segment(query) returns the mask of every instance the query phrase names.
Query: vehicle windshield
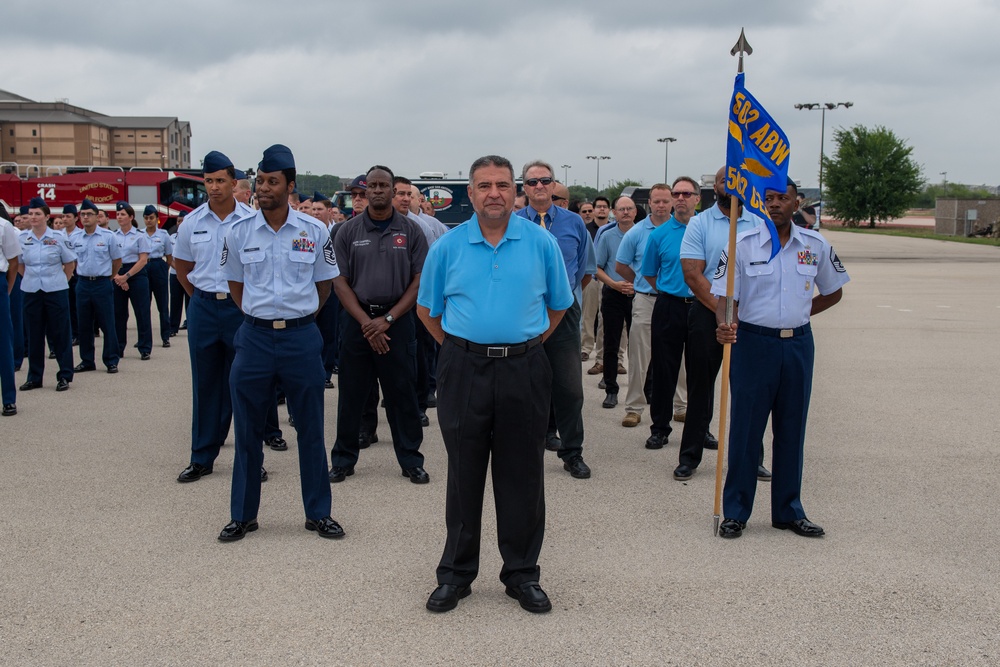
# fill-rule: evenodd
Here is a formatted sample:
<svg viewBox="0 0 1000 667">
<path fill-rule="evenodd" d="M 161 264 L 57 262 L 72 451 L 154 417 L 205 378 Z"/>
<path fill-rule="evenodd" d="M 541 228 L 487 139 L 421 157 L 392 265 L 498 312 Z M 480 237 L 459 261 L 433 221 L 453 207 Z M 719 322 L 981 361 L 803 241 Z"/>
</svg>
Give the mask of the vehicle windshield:
<svg viewBox="0 0 1000 667">
<path fill-rule="evenodd" d="M 203 182 L 180 177 L 164 181 L 160 186 L 160 199 L 163 204 L 168 206 L 176 204 L 193 209 L 207 201 L 207 193 Z"/>
</svg>

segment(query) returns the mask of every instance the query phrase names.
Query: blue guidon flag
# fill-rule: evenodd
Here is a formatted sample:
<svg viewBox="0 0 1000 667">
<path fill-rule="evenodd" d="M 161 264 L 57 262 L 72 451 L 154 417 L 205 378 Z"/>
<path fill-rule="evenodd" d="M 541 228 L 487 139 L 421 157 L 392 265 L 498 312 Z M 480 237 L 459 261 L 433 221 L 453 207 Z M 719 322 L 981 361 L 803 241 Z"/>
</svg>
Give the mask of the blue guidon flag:
<svg viewBox="0 0 1000 667">
<path fill-rule="evenodd" d="M 771 237 L 771 260 L 781 249 L 777 231 L 765 207 L 764 198 L 766 190 L 786 191 L 788 186 L 787 176 L 790 147 L 786 135 L 758 101 L 744 87 L 744 73 L 739 73 L 736 77 L 729 115 L 729 134 L 728 138 L 725 188 L 727 192 L 740 198 L 746 207 L 764 219 Z"/>
</svg>

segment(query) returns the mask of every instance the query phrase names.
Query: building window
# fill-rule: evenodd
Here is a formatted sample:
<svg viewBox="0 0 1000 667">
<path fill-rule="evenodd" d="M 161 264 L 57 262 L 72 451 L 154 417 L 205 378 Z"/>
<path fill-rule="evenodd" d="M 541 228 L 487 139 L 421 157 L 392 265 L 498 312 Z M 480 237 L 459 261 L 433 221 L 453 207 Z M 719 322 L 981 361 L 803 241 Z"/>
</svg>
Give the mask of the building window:
<svg viewBox="0 0 1000 667">
<path fill-rule="evenodd" d="M 15 149 L 14 147 L 10 147 L 10 153 L 13 154 L 15 153 Z"/>
<path fill-rule="evenodd" d="M 133 155 L 134 153 L 134 151 L 128 151 L 128 154 Z"/>
<path fill-rule="evenodd" d="M 36 129 L 32 129 L 32 137 L 37 136 L 37 131 Z"/>
<path fill-rule="evenodd" d="M 38 148 L 36 147 L 34 147 L 32 148 L 33 154 L 37 154 L 38 152 Z"/>
<path fill-rule="evenodd" d="M 147 135 L 145 134 L 140 135 L 141 138 L 147 138 Z"/>
<path fill-rule="evenodd" d="M 13 137 L 15 133 L 13 129 L 10 129 L 9 132 L 9 136 L 11 136 Z"/>
<path fill-rule="evenodd" d="M 142 151 L 141 154 L 144 155 L 148 155 L 148 152 L 146 151 Z"/>
</svg>

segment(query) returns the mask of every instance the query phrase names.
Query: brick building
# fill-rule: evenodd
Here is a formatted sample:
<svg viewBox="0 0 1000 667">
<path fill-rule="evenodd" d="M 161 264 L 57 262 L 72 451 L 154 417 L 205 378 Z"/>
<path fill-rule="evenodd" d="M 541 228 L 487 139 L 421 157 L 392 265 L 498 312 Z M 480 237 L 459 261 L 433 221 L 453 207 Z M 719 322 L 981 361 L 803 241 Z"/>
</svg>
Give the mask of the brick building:
<svg viewBox="0 0 1000 667">
<path fill-rule="evenodd" d="M 14 162 L 24 166 L 37 166 L 41 176 L 46 172 L 42 167 L 84 165 L 159 168 L 190 168 L 191 132 L 190 123 L 171 117 L 110 116 L 72 105 L 65 101 L 37 102 L 0 89 L 0 163 Z"/>
<path fill-rule="evenodd" d="M 1000 221 L 1000 199 L 980 198 L 973 199 L 940 198 L 936 199 L 935 219 L 935 232 L 939 234 L 965 236 L 972 232 Z"/>
</svg>

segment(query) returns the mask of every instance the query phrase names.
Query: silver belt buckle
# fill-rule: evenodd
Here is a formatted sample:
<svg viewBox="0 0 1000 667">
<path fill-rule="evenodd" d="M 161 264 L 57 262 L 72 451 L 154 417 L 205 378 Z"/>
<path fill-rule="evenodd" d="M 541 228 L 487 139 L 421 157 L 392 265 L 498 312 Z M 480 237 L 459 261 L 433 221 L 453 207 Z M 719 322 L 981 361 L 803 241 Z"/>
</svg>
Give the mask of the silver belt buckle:
<svg viewBox="0 0 1000 667">
<path fill-rule="evenodd" d="M 794 334 L 794 329 L 781 329 L 779 335 L 779 337 L 783 339 L 786 338 L 792 338 Z"/>
<path fill-rule="evenodd" d="M 286 321 L 282 319 L 283 320 L 275 320 L 273 323 L 273 328 L 276 329 L 285 329 L 286 327 Z"/>
<path fill-rule="evenodd" d="M 509 347 L 505 346 L 500 347 L 487 347 L 487 356 L 491 358 L 504 358 L 508 356 Z"/>
<path fill-rule="evenodd" d="M 215 293 L 215 296 L 214 294 L 216 300 L 224 300 L 228 297 L 226 293 Z"/>
</svg>

